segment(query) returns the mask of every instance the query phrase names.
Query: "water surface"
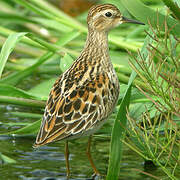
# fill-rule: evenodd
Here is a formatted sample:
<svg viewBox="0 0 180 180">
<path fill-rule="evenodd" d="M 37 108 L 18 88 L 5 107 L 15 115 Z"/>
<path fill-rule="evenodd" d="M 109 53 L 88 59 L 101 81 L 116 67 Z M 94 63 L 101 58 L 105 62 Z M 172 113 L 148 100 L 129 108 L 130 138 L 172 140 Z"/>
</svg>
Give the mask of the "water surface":
<svg viewBox="0 0 180 180">
<path fill-rule="evenodd" d="M 64 142 L 62 141 L 44 146 L 36 150 L 33 149 L 32 146 L 35 140 L 35 136 L 21 137 L 0 136 L 0 152 L 9 157 L 17 161 L 15 162 L 17 163 L 7 164 L 1 161 L 0 162 L 0 171 L 1 179 L 6 180 L 61 180 L 66 179 L 66 172 L 64 154 Z M 86 150 L 88 138 L 85 137 L 80 139 L 71 141 L 69 144 L 70 153 L 70 157 L 71 179 L 91 179 L 93 172 L 86 155 Z M 120 180 L 148 180 L 155 179 L 139 172 L 144 170 L 144 160 L 140 157 L 134 152 L 127 147 L 124 146 L 124 154 L 123 159 L 121 165 Z M 92 156 L 96 165 L 96 166 L 102 175 L 106 175 L 108 166 L 108 160 L 110 137 L 102 137 L 94 136 L 92 143 Z M 25 112 L 30 110 L 33 112 L 37 111 L 37 109 L 32 109 L 13 106 L 7 105 L 0 105 L 0 123 L 15 122 L 32 122 L 36 119 L 20 118 L 16 117 L 10 114 L 10 112 L 20 110 Z M 162 178 L 167 176 L 158 168 L 151 168 L 145 171 L 157 177 Z M 2 124 L 0 126 L 0 133 L 9 131 L 14 130 L 21 126 L 12 126 L 12 127 Z M 108 123 L 102 128 L 106 129 L 109 125 Z"/>
</svg>

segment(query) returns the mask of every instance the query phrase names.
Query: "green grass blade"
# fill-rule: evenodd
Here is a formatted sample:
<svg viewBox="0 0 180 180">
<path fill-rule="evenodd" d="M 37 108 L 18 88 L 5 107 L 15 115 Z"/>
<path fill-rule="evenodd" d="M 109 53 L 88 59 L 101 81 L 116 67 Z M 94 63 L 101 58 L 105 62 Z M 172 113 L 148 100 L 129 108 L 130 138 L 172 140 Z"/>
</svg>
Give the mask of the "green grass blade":
<svg viewBox="0 0 180 180">
<path fill-rule="evenodd" d="M 26 37 L 22 37 L 21 42 L 31 46 L 31 47 L 35 47 L 43 49 L 45 48 L 43 47 L 37 43 L 30 39 Z M 0 35 L 5 36 L 3 37 L 8 37 L 10 35 L 14 33 L 18 33 L 7 28 L 0 26 Z"/>
<path fill-rule="evenodd" d="M 167 7 L 172 11 L 176 18 L 180 21 L 180 8 L 171 0 L 162 0 Z"/>
<path fill-rule="evenodd" d="M 52 78 L 44 81 L 32 88 L 27 92 L 29 93 L 39 97 L 44 100 L 47 100 L 50 90 L 52 87 L 54 83 L 57 78 L 57 77 L 53 78 Z"/>
<path fill-rule="evenodd" d="M 134 52 L 137 52 L 138 49 L 142 47 L 143 43 L 139 42 L 126 42 L 123 37 L 119 36 L 119 37 L 113 35 L 109 35 L 109 39 L 112 44 L 113 42 L 113 44 L 118 46 L 119 47 L 130 50 Z"/>
<path fill-rule="evenodd" d="M 127 119 L 126 116 L 126 112 L 129 106 L 131 94 L 131 87 L 134 80 L 136 76 L 136 72 L 134 71 L 132 71 L 128 84 L 128 86 L 125 93 L 120 105 L 119 109 L 112 131 L 110 153 L 108 171 L 106 180 L 118 179 L 120 168 L 120 162 L 122 158 L 123 145 L 122 142 L 123 142 L 126 130 Z M 148 35 L 145 40 L 144 44 L 141 50 L 141 54 L 142 53 L 144 58 L 146 58 L 148 56 L 148 52 L 146 48 L 148 44 L 152 43 L 152 40 Z M 150 34 L 152 34 L 151 31 Z"/>
<path fill-rule="evenodd" d="M 112 134 L 111 149 L 109 163 L 107 178 L 106 178 L 107 180 L 118 179 L 119 172 L 120 166 L 120 162 L 122 155 L 122 140 L 124 139 L 126 123 L 127 123 L 126 115 L 126 111 L 128 107 L 130 102 L 131 92 L 131 86 L 128 87 L 127 90 L 120 106 L 117 117 L 115 121 Z"/>
<path fill-rule="evenodd" d="M 19 53 L 19 54 L 23 54 L 27 55 L 31 57 L 38 57 L 43 54 L 43 50 L 39 50 L 38 48 L 34 48 L 29 46 L 24 45 L 24 44 L 19 43 L 17 44 L 16 45 L 13 51 Z M 6 39 L 5 37 L 0 36 L 0 47 L 2 47 Z M 21 41 L 22 43 L 22 40 Z"/>
<path fill-rule="evenodd" d="M 178 6 L 179 8 L 180 6 L 180 0 L 174 0 L 174 1 Z"/>
<path fill-rule="evenodd" d="M 7 22 L 8 21 L 12 23 L 18 23 L 16 22 L 27 23 L 34 23 L 36 22 L 28 18 L 24 17 L 21 16 L 13 13 L 8 13 L 0 12 L 0 20 L 3 21 L 1 20 L 5 21 L 4 20 Z"/>
<path fill-rule="evenodd" d="M 37 99 L 41 100 L 37 95 L 37 97 L 30 94 L 31 93 L 27 93 L 27 92 L 22 90 L 9 85 L 0 83 L 0 96 L 5 96 L 16 97 L 30 99 Z"/>
<path fill-rule="evenodd" d="M 50 3 L 48 1 L 40 0 L 36 1 L 38 0 L 31 0 L 31 3 L 47 12 L 48 11 L 49 13 L 54 15 L 54 17 L 58 17 L 59 19 L 63 19 L 70 25 L 77 26 L 82 30 L 86 32 L 86 28 L 78 21 L 74 18 L 65 13 L 61 10 L 54 6 Z"/>
<path fill-rule="evenodd" d="M 66 33 L 71 31 L 73 30 L 72 28 L 65 25 L 54 20 L 49 19 L 40 17 L 32 17 L 30 18 L 38 24 L 42 25 L 47 28 L 51 28 L 60 32 Z"/>
<path fill-rule="evenodd" d="M 54 53 L 53 52 L 50 52 L 46 53 L 42 56 L 40 57 L 36 63 L 29 67 L 28 67 L 22 71 L 14 73 L 0 80 L 1 83 L 7 83 L 5 84 L 15 85 L 19 82 L 24 78 L 31 74 L 31 73 L 36 70 L 35 69 L 45 62 L 50 58 L 53 57 Z M 68 34 L 70 35 L 66 35 L 64 38 L 60 38 L 57 42 L 56 44 L 60 46 L 65 45 L 69 42 L 75 38 L 80 35 L 80 33 L 76 31 L 76 32 L 74 31 L 70 33 Z"/>
<path fill-rule="evenodd" d="M 57 10 L 53 10 L 53 8 L 49 9 L 48 8 L 48 3 L 46 2 L 40 1 L 36 1 L 34 0 L 30 2 L 28 2 L 21 0 L 15 0 L 15 2 L 38 14 L 39 15 L 50 20 L 53 20 L 66 26 L 84 33 L 87 33 L 87 28 L 83 25 L 77 21 L 66 15 L 63 15 L 61 11 L 60 10 L 59 14 Z M 110 35 L 109 38 L 109 42 L 118 46 L 122 48 L 128 49 L 132 51 L 136 51 L 138 46 L 141 48 L 141 46 L 143 44 L 136 42 L 133 43 L 125 42 L 118 36 L 114 36 Z M 118 37 L 118 41 L 116 40 Z"/>
<path fill-rule="evenodd" d="M 10 35 L 4 44 L 1 50 L 0 59 L 0 79 L 2 74 L 2 73 L 4 69 L 6 63 L 10 54 L 13 50 L 17 42 L 21 40 L 23 36 L 27 34 L 28 33 L 22 32 L 24 33 L 15 33 Z"/>
<path fill-rule="evenodd" d="M 22 0 L 13 0 L 17 3 L 27 8 L 44 17 L 54 20 L 58 21 L 58 22 L 68 26 L 79 30 L 83 32 L 86 32 L 87 30 L 84 26 L 79 23 L 75 23 L 76 21 L 69 20 L 68 18 L 65 19 L 56 15 L 54 15 L 54 12 L 50 13 L 48 9 L 47 11 L 38 6 L 38 4 L 36 4 L 36 5 L 31 2 L 29 2 Z"/>
<path fill-rule="evenodd" d="M 44 47 L 49 51 L 55 52 L 55 53 L 61 48 L 59 47 L 58 46 L 51 43 L 49 43 L 46 41 L 40 38 L 35 35 L 34 35 L 31 33 L 30 32 L 27 36 L 28 38 L 38 43 Z"/>
<path fill-rule="evenodd" d="M 63 73 L 65 71 L 72 65 L 73 59 L 67 52 L 64 57 L 61 59 L 60 64 L 60 68 L 62 71 Z"/>
<path fill-rule="evenodd" d="M 36 134 L 38 131 L 41 121 L 41 119 L 36 121 L 35 122 L 24 127 L 20 129 L 13 131 L 1 134 L 0 135 L 23 135 L 21 136 L 25 135 L 23 136 L 29 135 Z"/>
<path fill-rule="evenodd" d="M 23 79 L 28 76 L 38 67 L 54 55 L 54 53 L 50 52 L 45 54 L 41 57 L 40 57 L 36 63 L 29 67 L 28 67 L 25 69 L 19 72 L 12 73 L 12 74 L 0 80 L 0 83 L 4 83 L 12 85 L 15 85 Z"/>
<path fill-rule="evenodd" d="M 19 112 L 21 111 L 16 112 L 10 111 L 12 112 L 9 112 L 11 116 L 13 116 L 23 118 L 38 119 L 40 119 L 42 116 L 42 114 L 33 113 L 25 112 Z M 23 126 L 28 124 L 30 124 L 26 122 L 26 123 L 21 122 L 18 124 Z M 12 126 L 16 126 L 17 122 L 13 123 L 8 123 L 10 127 L 10 124 Z"/>
<path fill-rule="evenodd" d="M 64 36 L 59 39 L 59 43 L 57 44 L 60 44 L 62 46 L 66 45 L 66 44 L 76 38 L 80 35 L 80 32 L 76 30 L 69 32 L 63 35 Z"/>
<path fill-rule="evenodd" d="M 4 165 L 4 163 L 7 164 L 15 163 L 17 162 L 13 159 L 1 153 L 0 154 L 0 158 L 2 161 Z"/>
<path fill-rule="evenodd" d="M 45 107 L 45 101 L 36 100 L 23 98 L 20 98 L 8 96 L 1 96 L 0 94 L 0 101 L 1 103 L 5 103 L 24 106 L 30 107 L 34 107 L 43 108 Z"/>
</svg>

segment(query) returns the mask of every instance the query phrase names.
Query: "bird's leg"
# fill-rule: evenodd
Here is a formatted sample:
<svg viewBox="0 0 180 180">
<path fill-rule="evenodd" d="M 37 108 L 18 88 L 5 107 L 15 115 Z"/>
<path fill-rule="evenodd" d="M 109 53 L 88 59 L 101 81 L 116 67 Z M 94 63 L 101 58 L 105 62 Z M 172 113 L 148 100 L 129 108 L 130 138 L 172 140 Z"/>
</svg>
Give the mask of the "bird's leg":
<svg viewBox="0 0 180 180">
<path fill-rule="evenodd" d="M 69 152 L 68 145 L 68 141 L 66 141 L 65 144 L 65 155 L 66 165 L 67 179 L 69 178 L 70 174 L 69 161 Z"/>
<path fill-rule="evenodd" d="M 91 165 L 94 171 L 95 175 L 98 175 L 99 177 L 100 174 L 96 168 L 91 156 L 91 142 L 92 136 L 89 136 L 87 149 L 86 153 L 90 162 Z"/>
</svg>

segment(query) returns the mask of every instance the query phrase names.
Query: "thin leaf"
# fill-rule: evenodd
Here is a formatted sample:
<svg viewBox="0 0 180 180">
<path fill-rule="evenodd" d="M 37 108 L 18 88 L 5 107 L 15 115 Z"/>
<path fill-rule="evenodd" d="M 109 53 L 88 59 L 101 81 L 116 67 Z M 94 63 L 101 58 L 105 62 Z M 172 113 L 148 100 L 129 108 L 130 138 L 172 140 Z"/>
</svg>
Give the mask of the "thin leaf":
<svg viewBox="0 0 180 180">
<path fill-rule="evenodd" d="M 0 154 L 0 158 L 2 161 L 2 162 L 6 164 L 7 163 L 8 164 L 15 163 L 17 162 L 13 159 L 7 156 L 2 154 L 1 152 Z"/>
<path fill-rule="evenodd" d="M 126 123 L 126 111 L 128 107 L 130 102 L 131 92 L 131 86 L 128 87 L 127 90 L 120 106 L 117 117 L 114 124 L 112 133 L 111 150 L 110 154 L 108 171 L 107 178 L 105 179 L 109 180 L 114 179 L 118 179 L 118 177 L 120 166 L 120 161 L 122 157 L 122 140 L 124 139 Z"/>
<path fill-rule="evenodd" d="M 0 12 L 0 17 L 1 21 L 4 20 L 7 22 L 8 21 L 12 23 L 19 22 L 24 23 L 28 23 L 26 22 L 30 23 L 34 23 L 36 22 L 32 20 L 25 17 L 23 17 L 19 15 L 12 13 L 8 13 Z"/>
<path fill-rule="evenodd" d="M 9 96 L 22 98 L 31 99 L 39 99 L 40 101 L 40 98 L 38 96 L 34 96 L 31 94 L 25 91 L 18 88 L 16 88 L 10 85 L 0 83 L 0 96 Z"/>
<path fill-rule="evenodd" d="M 67 23 L 72 26 L 72 25 L 74 26 L 78 26 L 82 31 L 84 28 L 84 26 L 74 18 L 73 18 L 67 14 L 63 12 L 63 11 L 59 9 L 55 6 L 54 6 L 50 3 L 48 1 L 40 0 L 36 1 L 38 0 L 31 0 L 31 3 L 35 5 L 36 6 L 38 6 L 38 8 L 50 13 L 51 14 L 55 15 L 54 16 L 54 17 L 58 17 L 60 19 L 64 19 L 66 23 Z"/>
<path fill-rule="evenodd" d="M 36 86 L 30 89 L 28 92 L 29 93 L 39 97 L 44 100 L 47 100 L 50 90 L 52 87 L 52 86 L 57 78 L 54 78 L 44 81 Z"/>
<path fill-rule="evenodd" d="M 15 33 L 10 35 L 4 44 L 1 50 L 0 59 L 0 79 L 2 74 L 2 73 L 4 69 L 6 63 L 10 54 L 13 50 L 17 42 L 21 40 L 22 38 L 23 37 L 28 33 L 24 32 L 22 33 Z"/>
<path fill-rule="evenodd" d="M 74 31 L 72 31 L 67 33 L 63 35 L 64 36 L 59 39 L 59 45 L 60 43 L 62 47 L 63 46 L 67 44 L 69 42 L 76 38 L 80 35 L 80 32 L 76 30 Z"/>
<path fill-rule="evenodd" d="M 61 32 L 68 32 L 72 31 L 72 28 L 69 27 L 63 24 L 53 20 L 51 20 L 44 18 L 36 17 L 35 17 L 31 18 L 31 19 L 39 24 L 42 24 L 43 26 L 57 30 Z"/>
<path fill-rule="evenodd" d="M 179 8 L 180 6 L 180 0 L 174 0 L 175 2 L 178 6 Z"/>
<path fill-rule="evenodd" d="M 43 49 L 45 48 L 43 47 L 34 41 L 30 39 L 27 37 L 22 37 L 21 42 L 22 42 L 31 46 Z M 7 37 L 12 34 L 14 33 L 18 33 L 7 28 L 0 26 L 0 34 L 5 37 Z"/>
<path fill-rule="evenodd" d="M 19 72 L 12 73 L 12 74 L 0 80 L 1 83 L 7 83 L 5 84 L 15 85 L 19 82 L 24 78 L 28 76 L 34 71 L 35 71 L 37 67 L 38 67 L 54 55 L 54 53 L 50 52 L 48 53 L 46 53 L 38 59 L 38 61 L 31 66 L 30 66 L 23 70 Z"/>
<path fill-rule="evenodd" d="M 69 17 L 70 18 L 66 17 L 65 19 L 60 16 L 56 14 L 55 16 L 53 11 L 49 12 L 49 9 L 46 7 L 47 10 L 46 10 L 43 8 L 41 8 L 41 4 L 37 2 L 38 1 L 31 3 L 33 2 L 29 2 L 22 0 L 13 0 L 17 3 L 31 10 L 32 11 L 33 11 L 38 14 L 49 19 L 55 20 L 58 21 L 58 22 L 73 28 L 75 28 L 83 32 L 86 32 L 87 30 L 82 24 L 74 20 Z M 32 4 L 35 3 L 36 5 Z M 41 3 L 43 2 L 42 0 Z"/>
<path fill-rule="evenodd" d="M 126 116 L 127 110 L 129 106 L 131 94 L 131 87 L 134 80 L 136 76 L 136 72 L 134 70 L 131 74 L 128 84 L 128 86 L 125 93 L 122 101 L 120 105 L 118 113 L 113 127 L 111 139 L 111 146 L 110 153 L 108 170 L 107 177 L 106 179 L 109 180 L 114 179 L 118 179 L 120 168 L 120 162 L 122 158 L 123 144 L 123 142 L 126 130 L 127 122 L 127 118 Z M 146 49 L 147 45 L 150 43 L 152 43 L 152 40 L 148 35 L 145 40 L 144 44 L 141 50 L 141 52 L 144 56 L 145 59 L 148 55 L 148 51 Z"/>
<path fill-rule="evenodd" d="M 38 119 L 42 117 L 42 114 L 33 113 L 23 112 L 18 112 L 20 111 L 16 112 L 11 112 L 13 111 L 9 112 L 10 114 L 16 117 L 31 118 L 29 119 L 35 118 L 33 119 Z M 19 124 L 25 125 L 30 123 L 24 123 L 20 122 Z M 13 125 L 14 127 L 17 123 L 16 121 L 15 123 L 9 123 L 11 124 L 15 124 Z"/>
<path fill-rule="evenodd" d="M 41 119 L 36 121 L 35 122 L 24 127 L 20 129 L 13 131 L 1 134 L 0 135 L 14 135 L 12 136 L 16 135 L 20 135 L 23 136 L 23 135 L 25 136 L 35 134 L 37 133 L 41 122 Z"/>
<path fill-rule="evenodd" d="M 179 5 L 177 5 L 171 0 L 163 0 L 164 4 L 172 11 L 176 18 L 180 21 L 180 7 L 177 6 Z"/>
<path fill-rule="evenodd" d="M 44 101 L 36 100 L 21 98 L 6 96 L 0 96 L 0 102 L 3 103 L 7 103 L 12 104 L 25 106 L 30 107 L 36 107 L 41 108 L 39 107 L 43 108 L 45 107 L 45 103 Z"/>
<path fill-rule="evenodd" d="M 18 72 L 16 72 L 0 80 L 1 83 L 5 83 L 13 85 L 15 85 L 19 82 L 24 78 L 31 74 L 31 73 L 37 69 L 37 67 L 38 67 L 49 59 L 53 57 L 54 55 L 54 53 L 53 52 L 49 52 L 47 53 L 46 53 L 37 60 L 37 62 L 32 65 L 33 66 L 28 67 L 22 71 Z M 56 44 L 60 46 L 67 44 L 67 43 L 77 37 L 80 34 L 77 32 L 72 32 L 72 34 L 71 34 L 65 38 L 63 40 L 59 39 Z M 57 57 L 59 56 L 57 55 L 56 55 Z"/>
<path fill-rule="evenodd" d="M 61 11 L 58 13 L 57 9 L 53 7 L 47 2 L 40 0 L 42 1 L 31 0 L 33 1 L 29 2 L 22 0 L 13 0 L 17 3 L 27 8 L 31 11 L 32 11 L 45 18 L 53 20 L 61 24 L 63 24 L 66 26 L 84 33 L 87 33 L 87 28 L 79 22 L 66 15 L 62 12 Z M 110 35 L 109 38 L 109 42 L 110 42 L 120 47 L 125 48 L 123 47 L 130 49 L 128 50 L 136 51 L 137 49 L 137 47 L 141 47 L 142 43 L 134 42 L 135 43 L 124 42 L 122 38 L 122 37 Z M 118 38 L 118 41 L 115 39 Z"/>
<path fill-rule="evenodd" d="M 67 70 L 71 65 L 73 61 L 73 59 L 67 52 L 64 57 L 61 59 L 60 64 L 60 68 L 63 72 Z"/>
</svg>

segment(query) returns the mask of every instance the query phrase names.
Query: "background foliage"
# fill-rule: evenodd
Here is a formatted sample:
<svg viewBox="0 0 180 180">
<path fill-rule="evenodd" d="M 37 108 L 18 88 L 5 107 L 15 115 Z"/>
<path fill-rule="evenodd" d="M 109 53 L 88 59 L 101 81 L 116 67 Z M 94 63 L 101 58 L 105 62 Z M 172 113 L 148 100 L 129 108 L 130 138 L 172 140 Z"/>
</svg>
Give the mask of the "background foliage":
<svg viewBox="0 0 180 180">
<path fill-rule="evenodd" d="M 180 46 L 178 46 L 180 42 L 180 5 L 179 0 L 165 0 L 157 1 L 153 0 L 149 1 L 141 0 L 111 0 L 110 2 L 118 6 L 118 7 L 125 16 L 138 19 L 146 24 L 146 26 L 122 25 L 111 32 L 109 36 L 110 50 L 110 55 L 121 85 L 121 90 L 118 104 L 109 124 L 113 125 L 110 150 L 110 158 L 108 168 L 107 179 L 115 179 L 119 176 L 120 162 L 122 156 L 123 144 L 125 144 L 139 155 L 144 158 L 145 162 L 151 162 L 158 167 L 171 179 L 178 179 L 179 169 L 180 148 L 179 141 L 180 135 L 179 131 L 180 117 Z M 40 120 L 35 121 L 21 122 L 6 122 L 2 121 L 1 125 L 11 127 L 9 131 L 2 131 L 1 134 L 16 135 L 20 136 L 35 135 L 38 130 L 46 100 L 51 87 L 57 77 L 69 67 L 78 55 L 83 46 L 87 32 L 86 20 L 87 12 L 85 12 L 75 18 L 71 17 L 51 4 L 49 1 L 39 0 L 20 0 L 8 1 L 2 0 L 0 3 L 0 17 L 1 21 L 0 30 L 0 43 L 1 47 L 0 62 L 0 103 L 19 105 L 25 107 L 32 107 L 38 109 L 38 113 L 26 112 L 11 112 L 14 117 L 33 117 Z M 111 128 L 99 131 L 96 136 L 110 136 Z M 15 161 L 1 153 L 0 158 L 9 163 L 15 163 Z M 24 126 L 18 129 L 12 127 L 17 126 Z M 103 3 L 108 1 L 100 1 Z M 130 64 L 128 62 L 130 56 Z"/>
</svg>

